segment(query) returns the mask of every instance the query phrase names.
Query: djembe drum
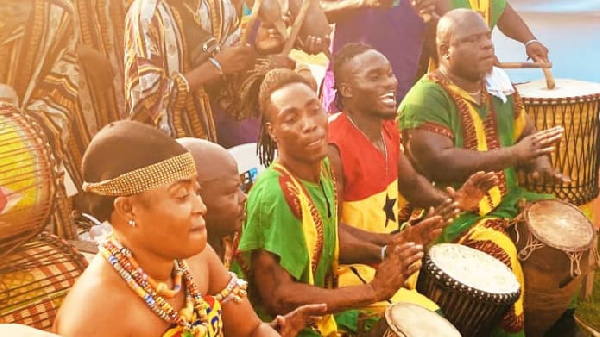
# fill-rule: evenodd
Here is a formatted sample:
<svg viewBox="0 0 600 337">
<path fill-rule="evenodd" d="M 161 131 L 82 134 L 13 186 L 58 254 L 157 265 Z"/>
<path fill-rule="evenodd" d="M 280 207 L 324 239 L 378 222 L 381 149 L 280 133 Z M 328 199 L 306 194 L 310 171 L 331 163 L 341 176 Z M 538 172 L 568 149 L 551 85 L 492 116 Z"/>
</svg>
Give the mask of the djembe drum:
<svg viewBox="0 0 600 337">
<path fill-rule="evenodd" d="M 522 263 L 525 280 L 525 323 L 527 336 L 542 336 L 562 314 L 567 308 L 574 294 L 581 284 L 583 275 L 590 271 L 591 261 L 597 256 L 593 245 L 595 234 L 592 224 L 578 208 L 566 202 L 558 200 L 540 200 L 527 205 L 516 225 L 514 233 L 519 259 Z"/>
<path fill-rule="evenodd" d="M 598 153 L 600 149 L 599 139 L 600 83 L 558 79 L 554 89 L 548 89 L 545 81 L 534 81 L 517 85 L 517 89 L 521 97 L 525 109 L 536 125 L 537 130 L 544 130 L 560 124 L 564 127 L 564 135 L 552 156 L 552 164 L 573 180 L 569 183 L 559 183 L 544 181 L 532 181 L 523 176 L 519 178 L 522 186 L 532 191 L 547 193 L 553 193 L 559 198 L 578 206 L 587 204 L 598 196 L 598 174 L 599 162 Z"/>
<path fill-rule="evenodd" d="M 432 246 L 423 259 L 423 266 L 418 277 L 417 286 L 418 292 L 433 300 L 441 309 L 445 316 L 460 332 L 464 336 L 474 337 L 479 336 L 488 336 L 490 332 L 500 321 L 509 308 L 517 301 L 521 291 L 519 283 L 510 269 L 497 259 L 485 253 L 459 244 L 445 243 Z"/>
<path fill-rule="evenodd" d="M 385 320 L 383 320 L 383 326 L 377 331 L 379 336 L 388 337 L 461 337 L 460 332 L 447 320 L 439 315 L 420 306 L 408 303 L 397 303 L 388 307 L 385 312 Z"/>
<path fill-rule="evenodd" d="M 42 233 L 33 240 L 21 246 L 10 254 L 3 257 L 0 267 L 0 324 L 12 323 L 25 324 L 35 328 L 45 330 L 51 328 L 54 322 L 58 309 L 69 290 L 87 266 L 87 260 L 73 246 L 62 239 L 50 234 Z"/>
<path fill-rule="evenodd" d="M 51 214 L 57 183 L 57 167 L 50 147 L 42 130 L 34 120 L 13 106 L 0 104 L 0 257 L 14 249 L 43 230 Z"/>
</svg>

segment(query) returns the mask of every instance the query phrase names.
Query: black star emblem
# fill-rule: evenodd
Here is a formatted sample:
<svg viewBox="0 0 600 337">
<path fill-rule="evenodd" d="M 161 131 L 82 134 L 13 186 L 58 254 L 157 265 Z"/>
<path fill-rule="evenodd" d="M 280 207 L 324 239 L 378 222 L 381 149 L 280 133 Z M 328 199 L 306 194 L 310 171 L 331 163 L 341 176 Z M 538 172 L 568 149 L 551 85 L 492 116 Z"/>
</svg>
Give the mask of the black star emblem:
<svg viewBox="0 0 600 337">
<path fill-rule="evenodd" d="M 386 217 L 385 224 L 386 229 L 390 220 L 391 220 L 395 222 L 396 220 L 396 216 L 393 210 L 393 206 L 394 206 L 397 200 L 398 199 L 390 199 L 388 194 L 386 194 L 385 206 L 384 204 L 383 209 L 385 213 Z"/>
</svg>

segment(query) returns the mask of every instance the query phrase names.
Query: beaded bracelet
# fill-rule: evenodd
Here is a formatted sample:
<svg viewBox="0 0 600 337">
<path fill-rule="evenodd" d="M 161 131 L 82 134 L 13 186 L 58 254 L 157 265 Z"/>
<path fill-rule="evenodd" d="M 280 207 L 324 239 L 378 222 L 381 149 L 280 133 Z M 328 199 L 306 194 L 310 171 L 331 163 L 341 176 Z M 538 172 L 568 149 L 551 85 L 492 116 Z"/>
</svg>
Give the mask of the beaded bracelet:
<svg viewBox="0 0 600 337">
<path fill-rule="evenodd" d="M 243 299 L 247 297 L 247 283 L 244 279 L 239 279 L 234 273 L 230 272 L 231 278 L 229 282 L 225 288 L 218 294 L 214 298 L 219 301 L 223 304 L 233 299 L 235 303 L 241 303 Z"/>
</svg>

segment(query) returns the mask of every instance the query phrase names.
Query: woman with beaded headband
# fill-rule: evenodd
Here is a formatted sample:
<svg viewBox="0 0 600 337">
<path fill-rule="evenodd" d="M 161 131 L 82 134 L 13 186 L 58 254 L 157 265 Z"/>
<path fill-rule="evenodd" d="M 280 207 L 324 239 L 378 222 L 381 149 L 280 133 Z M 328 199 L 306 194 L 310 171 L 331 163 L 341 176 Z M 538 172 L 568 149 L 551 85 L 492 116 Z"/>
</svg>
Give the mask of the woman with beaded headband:
<svg viewBox="0 0 600 337">
<path fill-rule="evenodd" d="M 109 125 L 99 132 L 91 142 L 83 158 L 84 191 L 90 193 L 92 213 L 101 220 L 109 221 L 114 226 L 114 234 L 100 246 L 100 255 L 95 258 L 70 292 L 61 308 L 55 324 L 55 331 L 62 336 L 183 336 L 280 336 L 269 324 L 261 323 L 246 298 L 246 283 L 226 270 L 208 243 L 204 217 L 207 209 L 198 193 L 194 160 L 190 153 L 173 139 L 153 127 L 133 121 L 121 121 Z M 305 311 L 300 319 L 280 318 L 277 322 L 283 336 L 294 336 L 308 316 Z"/>
</svg>

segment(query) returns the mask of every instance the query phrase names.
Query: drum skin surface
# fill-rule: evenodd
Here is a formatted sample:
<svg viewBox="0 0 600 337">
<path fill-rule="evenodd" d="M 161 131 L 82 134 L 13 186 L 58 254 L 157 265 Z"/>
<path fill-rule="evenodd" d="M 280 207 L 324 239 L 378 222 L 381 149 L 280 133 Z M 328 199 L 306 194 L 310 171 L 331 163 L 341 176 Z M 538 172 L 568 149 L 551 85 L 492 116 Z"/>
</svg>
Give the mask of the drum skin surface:
<svg viewBox="0 0 600 337">
<path fill-rule="evenodd" d="M 497 259 L 482 252 L 459 244 L 443 243 L 431 247 L 423 259 L 423 264 L 417 283 L 417 290 L 439 305 L 447 320 L 457 328 L 463 336 L 479 337 L 488 336 L 491 330 L 496 326 L 507 311 L 518 299 L 521 291 L 518 281 L 509 268 Z"/>
</svg>

